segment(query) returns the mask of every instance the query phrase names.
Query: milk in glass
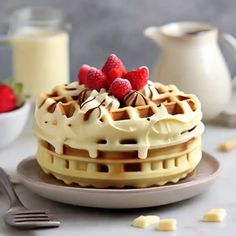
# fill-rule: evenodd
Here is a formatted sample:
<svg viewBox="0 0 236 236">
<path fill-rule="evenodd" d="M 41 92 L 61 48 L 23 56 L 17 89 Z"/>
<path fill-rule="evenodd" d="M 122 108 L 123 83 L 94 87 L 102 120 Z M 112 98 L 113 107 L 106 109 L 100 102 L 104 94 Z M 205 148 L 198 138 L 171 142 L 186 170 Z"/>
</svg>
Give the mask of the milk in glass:
<svg viewBox="0 0 236 236">
<path fill-rule="evenodd" d="M 23 93 L 33 98 L 37 97 L 40 93 L 48 91 L 49 92 L 55 85 L 69 82 L 69 54 L 68 50 L 69 38 L 67 31 L 56 30 L 52 30 L 29 27 L 23 27 L 11 37 L 11 44 L 13 48 L 13 77 L 15 81 L 23 83 Z"/>
</svg>

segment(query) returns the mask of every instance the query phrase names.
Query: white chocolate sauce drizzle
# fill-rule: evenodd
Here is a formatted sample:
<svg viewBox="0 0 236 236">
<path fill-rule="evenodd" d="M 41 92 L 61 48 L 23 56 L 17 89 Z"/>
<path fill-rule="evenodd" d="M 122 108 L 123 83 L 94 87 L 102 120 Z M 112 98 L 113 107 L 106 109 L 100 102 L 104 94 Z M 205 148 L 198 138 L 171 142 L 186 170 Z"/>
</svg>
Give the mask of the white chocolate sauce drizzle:
<svg viewBox="0 0 236 236">
<path fill-rule="evenodd" d="M 136 107 L 127 106 L 122 108 L 119 100 L 109 94 L 104 88 L 99 91 L 93 90 L 88 90 L 84 85 L 80 85 L 76 82 L 67 85 L 63 85 L 55 87 L 50 95 L 45 95 L 40 99 L 36 107 L 35 116 L 34 132 L 37 137 L 46 141 L 52 145 L 57 153 L 63 154 L 63 145 L 67 145 L 73 148 L 87 150 L 91 158 L 96 158 L 98 154 L 98 150 L 105 151 L 137 151 L 139 159 L 146 159 L 149 149 L 160 148 L 182 143 L 200 135 L 203 131 L 204 127 L 201 121 L 202 115 L 200 103 L 195 95 L 185 94 L 177 89 L 174 85 L 165 86 L 161 84 L 149 82 L 139 93 L 143 94 L 148 100 L 148 105 Z M 55 104 L 57 97 L 64 97 L 66 101 L 60 101 Z M 55 110 L 49 111 L 51 105 L 55 106 Z M 169 100 L 169 105 L 164 104 Z M 100 140 L 106 140 L 102 144 Z M 177 103 L 178 106 L 170 105 Z"/>
</svg>

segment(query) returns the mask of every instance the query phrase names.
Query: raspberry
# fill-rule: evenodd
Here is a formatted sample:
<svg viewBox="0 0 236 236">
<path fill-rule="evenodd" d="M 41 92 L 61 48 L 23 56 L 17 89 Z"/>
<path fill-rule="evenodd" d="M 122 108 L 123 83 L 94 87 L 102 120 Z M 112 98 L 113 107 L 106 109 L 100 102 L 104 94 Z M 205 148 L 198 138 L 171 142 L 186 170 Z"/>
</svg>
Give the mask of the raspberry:
<svg viewBox="0 0 236 236">
<path fill-rule="evenodd" d="M 90 66 L 85 64 L 81 66 L 78 72 L 78 80 L 79 84 L 86 84 L 87 80 L 88 72 L 90 68 Z"/>
<path fill-rule="evenodd" d="M 130 92 L 132 88 L 130 83 L 127 79 L 117 78 L 112 82 L 112 83 L 109 90 L 110 93 L 119 99 L 122 99 L 126 94 Z"/>
<path fill-rule="evenodd" d="M 107 88 L 107 79 L 105 74 L 100 70 L 94 67 L 90 67 L 87 78 L 86 86 L 91 89 L 95 89 L 99 91 L 102 88 Z"/>
<path fill-rule="evenodd" d="M 0 113 L 5 112 L 7 112 L 15 109 L 16 107 L 16 96 L 10 86 L 3 84 L 1 84 L 0 87 Z"/>
<path fill-rule="evenodd" d="M 105 73 L 107 75 L 108 81 L 109 86 L 113 81 L 115 78 L 124 77 L 122 76 L 126 73 L 126 69 L 125 66 L 124 66 L 122 61 L 114 54 L 110 54 L 102 68 L 103 73 Z"/>
<path fill-rule="evenodd" d="M 137 69 L 127 72 L 123 77 L 129 80 L 131 84 L 133 89 L 139 91 L 137 90 L 141 90 L 147 83 L 149 75 L 149 70 L 146 66 L 142 66 Z"/>
</svg>

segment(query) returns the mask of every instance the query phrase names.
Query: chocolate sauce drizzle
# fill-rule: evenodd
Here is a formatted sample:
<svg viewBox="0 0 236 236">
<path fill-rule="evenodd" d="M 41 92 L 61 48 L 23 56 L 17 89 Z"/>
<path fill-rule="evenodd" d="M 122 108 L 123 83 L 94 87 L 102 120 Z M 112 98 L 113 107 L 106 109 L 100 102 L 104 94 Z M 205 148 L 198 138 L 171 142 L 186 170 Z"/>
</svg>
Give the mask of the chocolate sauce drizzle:
<svg viewBox="0 0 236 236">
<path fill-rule="evenodd" d="M 77 89 L 75 88 L 67 88 L 66 86 L 65 90 L 70 91 L 75 91 Z"/>
<path fill-rule="evenodd" d="M 94 96 L 93 98 L 90 99 L 90 100 L 83 102 L 85 103 L 80 104 L 80 109 L 86 105 L 88 103 L 96 99 Z"/>
<path fill-rule="evenodd" d="M 79 105 L 81 106 L 82 103 L 84 103 L 84 101 L 88 98 L 91 93 L 91 90 L 89 89 L 85 89 L 81 91 L 78 96 L 78 100 L 77 100 Z"/>
<path fill-rule="evenodd" d="M 93 111 L 97 109 L 99 109 L 99 113 L 98 118 L 101 116 L 102 112 L 101 113 L 101 108 L 100 107 L 104 104 L 105 100 L 105 98 L 99 105 L 93 108 L 88 110 L 84 115 L 84 121 L 87 121 L 90 117 Z"/>
<path fill-rule="evenodd" d="M 154 97 L 153 96 L 153 92 L 151 88 L 150 89 L 151 85 L 149 84 L 148 83 L 148 87 L 151 94 L 150 98 Z"/>
</svg>

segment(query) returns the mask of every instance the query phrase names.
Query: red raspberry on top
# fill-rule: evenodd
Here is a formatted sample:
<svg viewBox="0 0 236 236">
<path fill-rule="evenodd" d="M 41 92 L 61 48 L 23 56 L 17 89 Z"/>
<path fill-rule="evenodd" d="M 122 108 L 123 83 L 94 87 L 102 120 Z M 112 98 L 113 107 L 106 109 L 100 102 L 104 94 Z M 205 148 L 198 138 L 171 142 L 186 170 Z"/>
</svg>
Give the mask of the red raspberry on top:
<svg viewBox="0 0 236 236">
<path fill-rule="evenodd" d="M 130 83 L 127 79 L 117 78 L 112 82 L 112 83 L 110 87 L 109 92 L 116 97 L 116 98 L 121 99 L 128 93 L 130 92 L 132 88 Z"/>
<path fill-rule="evenodd" d="M 5 112 L 7 112 L 15 109 L 16 107 L 16 96 L 14 92 L 11 88 L 11 87 L 5 84 L 0 84 L 0 113 Z"/>
<path fill-rule="evenodd" d="M 107 79 L 105 74 L 100 70 L 94 67 L 90 67 L 89 71 L 88 72 L 86 86 L 91 89 L 95 89 L 99 91 L 102 88 L 107 88 Z"/>
<path fill-rule="evenodd" d="M 110 85 L 113 81 L 116 78 L 124 77 L 122 76 L 126 73 L 126 69 L 125 66 L 124 66 L 122 61 L 114 54 L 110 54 L 102 68 L 103 74 L 104 72 L 107 76 L 108 80 L 108 85 Z"/>
<path fill-rule="evenodd" d="M 90 66 L 85 64 L 81 66 L 78 72 L 78 80 L 79 84 L 86 84 L 87 82 L 88 70 L 89 72 Z"/>
<path fill-rule="evenodd" d="M 148 67 L 144 66 L 142 66 L 137 69 L 128 72 L 124 75 L 124 79 L 125 78 L 129 80 L 131 84 L 133 89 L 139 91 L 137 90 L 141 90 L 147 83 L 149 75 L 149 71 Z"/>
</svg>

